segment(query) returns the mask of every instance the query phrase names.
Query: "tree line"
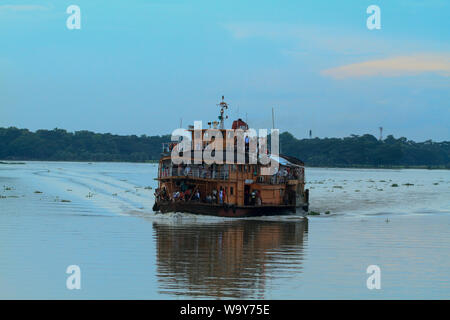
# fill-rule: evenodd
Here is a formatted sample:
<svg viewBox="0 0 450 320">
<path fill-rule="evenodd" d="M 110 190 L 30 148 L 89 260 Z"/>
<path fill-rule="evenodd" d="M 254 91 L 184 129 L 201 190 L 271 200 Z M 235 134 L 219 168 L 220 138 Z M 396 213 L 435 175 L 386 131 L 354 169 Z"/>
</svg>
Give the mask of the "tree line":
<svg viewBox="0 0 450 320">
<path fill-rule="evenodd" d="M 124 136 L 107 133 L 103 134 L 86 131 L 69 132 L 61 129 L 31 131 L 14 127 L 0 128 L 0 159 L 5 160 L 89 161 L 118 161 L 141 162 L 158 160 L 162 150 L 162 143 L 170 141 L 170 135 L 154 136 L 140 135 L 142 136 L 130 135 Z M 403 137 L 396 139 L 391 135 L 380 141 L 372 135 L 366 134 L 361 136 L 353 135 L 343 138 L 328 138 L 298 139 L 288 132 L 282 132 L 280 136 L 281 153 L 301 159 L 308 166 L 327 166 L 352 167 L 356 166 L 379 167 L 401 166 L 406 167 L 431 167 L 450 168 L 450 141 L 434 142 L 430 140 L 423 142 L 414 142 Z"/>
<path fill-rule="evenodd" d="M 423 142 L 415 142 L 404 137 L 396 139 L 391 135 L 387 136 L 384 140 L 380 140 L 369 134 L 361 135 L 363 136 L 353 135 L 343 138 L 332 138 L 296 139 L 291 133 L 285 132 L 280 135 L 281 152 L 298 158 L 304 161 L 306 165 L 312 166 L 365 167 L 413 167 L 450 168 L 450 141 L 438 142 L 434 142 L 430 140 Z"/>
</svg>

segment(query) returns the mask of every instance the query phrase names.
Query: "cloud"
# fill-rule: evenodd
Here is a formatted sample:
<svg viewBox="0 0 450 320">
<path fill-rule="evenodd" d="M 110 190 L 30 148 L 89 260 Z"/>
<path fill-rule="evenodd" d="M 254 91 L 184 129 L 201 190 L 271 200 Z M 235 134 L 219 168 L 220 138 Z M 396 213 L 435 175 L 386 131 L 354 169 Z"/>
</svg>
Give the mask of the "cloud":
<svg viewBox="0 0 450 320">
<path fill-rule="evenodd" d="M 311 52 L 316 49 L 319 54 L 330 53 L 349 55 L 374 54 L 380 54 L 384 49 L 393 47 L 399 43 L 388 40 L 370 37 L 363 33 L 352 30 L 340 29 L 334 27 L 323 25 L 300 24 L 265 22 L 229 22 L 220 24 L 235 40 L 244 40 L 252 38 L 264 39 L 269 41 L 283 43 L 283 54 L 294 56 L 298 54 L 303 55 L 307 52 Z M 403 46 L 407 45 L 403 40 Z"/>
<path fill-rule="evenodd" d="M 337 79 L 368 77 L 386 77 L 409 76 L 424 73 L 435 73 L 446 77 L 450 76 L 450 54 L 421 54 L 423 55 L 401 56 L 378 60 L 372 60 L 364 62 L 351 64 L 333 68 L 321 71 L 321 74 L 327 76 Z"/>
<path fill-rule="evenodd" d="M 47 10 L 48 8 L 44 6 L 40 5 L 0 5 L 0 12 L 3 11 L 30 11 L 43 10 Z"/>
</svg>

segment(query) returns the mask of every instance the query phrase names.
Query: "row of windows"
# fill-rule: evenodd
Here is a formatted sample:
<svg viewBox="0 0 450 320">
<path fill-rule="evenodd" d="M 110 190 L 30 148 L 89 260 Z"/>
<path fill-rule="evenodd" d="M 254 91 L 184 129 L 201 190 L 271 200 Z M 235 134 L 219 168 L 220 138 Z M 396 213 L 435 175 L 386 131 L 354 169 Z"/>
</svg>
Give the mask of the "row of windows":
<svg viewBox="0 0 450 320">
<path fill-rule="evenodd" d="M 223 187 L 222 185 L 222 187 L 225 191 L 225 194 L 229 195 L 234 195 L 234 188 L 232 187 L 230 187 L 230 193 L 228 194 L 228 187 Z M 219 186 L 220 189 L 221 186 Z"/>
<path fill-rule="evenodd" d="M 249 172 L 257 174 L 257 166 L 255 165 L 240 165 L 238 166 L 239 172 Z M 237 165 L 232 165 L 232 172 L 235 172 L 237 169 Z"/>
</svg>

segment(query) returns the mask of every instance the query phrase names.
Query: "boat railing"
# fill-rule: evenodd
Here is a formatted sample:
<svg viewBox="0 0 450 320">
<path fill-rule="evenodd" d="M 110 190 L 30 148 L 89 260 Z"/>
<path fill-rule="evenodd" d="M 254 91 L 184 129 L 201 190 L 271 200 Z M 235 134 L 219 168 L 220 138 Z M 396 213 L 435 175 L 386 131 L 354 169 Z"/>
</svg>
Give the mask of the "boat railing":
<svg viewBox="0 0 450 320">
<path fill-rule="evenodd" d="M 207 168 L 196 166 L 190 166 L 186 167 L 182 166 L 176 166 L 172 167 L 165 167 L 160 170 L 160 178 L 171 177 L 184 177 L 221 180 L 229 180 L 229 172 L 228 168 Z M 303 181 L 304 177 L 303 170 L 298 175 L 290 174 L 278 174 L 272 175 L 258 176 L 256 180 L 258 183 L 276 185 L 289 183 L 289 181 Z"/>
<path fill-rule="evenodd" d="M 173 177 L 182 177 L 199 178 L 206 179 L 225 180 L 229 180 L 229 174 L 228 170 L 218 169 L 212 170 L 207 168 L 203 168 L 193 167 L 195 168 L 188 167 L 184 168 L 180 167 L 173 167 L 171 168 L 164 168 L 160 170 L 160 178 Z"/>
<path fill-rule="evenodd" d="M 289 181 L 298 181 L 299 179 L 292 176 L 284 176 L 272 175 L 270 176 L 260 176 L 257 178 L 257 182 L 263 184 L 265 184 L 276 185 L 289 183 Z"/>
</svg>

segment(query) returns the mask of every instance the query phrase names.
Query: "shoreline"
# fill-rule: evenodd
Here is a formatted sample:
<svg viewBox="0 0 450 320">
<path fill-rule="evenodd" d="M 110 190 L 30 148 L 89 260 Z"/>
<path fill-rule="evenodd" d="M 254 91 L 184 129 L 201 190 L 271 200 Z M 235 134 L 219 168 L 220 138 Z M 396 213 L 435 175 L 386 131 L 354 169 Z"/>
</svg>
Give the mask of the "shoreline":
<svg viewBox="0 0 450 320">
<path fill-rule="evenodd" d="M 450 166 L 417 165 L 419 166 L 401 165 L 386 165 L 382 166 L 360 165 L 357 164 L 353 165 L 347 165 L 325 166 L 305 165 L 305 168 L 311 168 L 334 169 L 390 169 L 394 170 L 403 169 L 413 169 L 436 170 L 450 170 Z M 156 164 L 160 161 L 156 160 L 140 161 L 99 161 L 77 160 L 27 160 L 19 159 L 21 160 L 14 159 L 16 160 L 0 160 L 0 165 L 24 165 L 28 162 L 56 162 L 71 163 L 69 162 L 78 163 L 85 163 L 89 164 L 98 163 L 124 163 L 147 164 Z"/>
</svg>

